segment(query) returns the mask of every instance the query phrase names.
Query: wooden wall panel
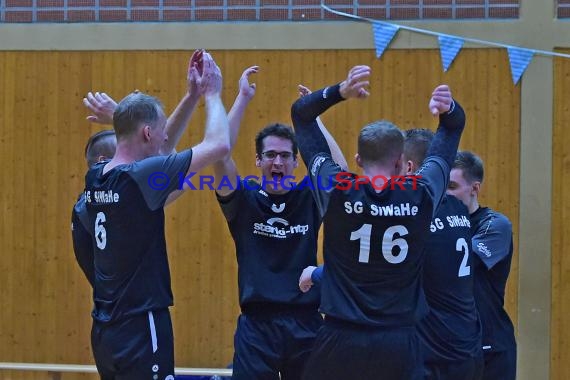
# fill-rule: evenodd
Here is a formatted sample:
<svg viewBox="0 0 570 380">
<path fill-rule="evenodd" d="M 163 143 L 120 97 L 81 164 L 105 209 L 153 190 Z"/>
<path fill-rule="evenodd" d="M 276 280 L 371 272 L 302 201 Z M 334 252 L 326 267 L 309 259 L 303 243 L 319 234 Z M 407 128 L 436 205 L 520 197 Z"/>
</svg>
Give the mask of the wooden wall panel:
<svg viewBox="0 0 570 380">
<path fill-rule="evenodd" d="M 552 222 L 552 286 L 551 335 L 551 371 L 553 380 L 564 380 L 570 378 L 570 368 L 567 361 L 570 356 L 570 320 L 568 316 L 570 312 L 570 239 L 570 226 L 568 222 L 570 218 L 570 194 L 568 190 L 570 183 L 570 133 L 568 129 L 570 122 L 570 108 L 567 101 L 570 96 L 570 61 L 563 59 L 555 59 L 554 66 L 554 99 L 556 100 L 554 110 L 553 155 Z M 564 52 L 569 53 L 570 49 Z"/>
<path fill-rule="evenodd" d="M 118 100 L 135 88 L 157 96 L 163 101 L 167 113 L 172 111 L 185 90 L 186 65 L 191 52 L 177 51 L 108 52 L 0 52 L 0 79 L 3 83 L 0 98 L 0 156 L 5 164 L 0 176 L 2 217 L 0 223 L 3 258 L 0 262 L 0 301 L 4 308 L 0 316 L 0 361 L 92 363 L 89 341 L 90 327 L 90 290 L 74 260 L 71 246 L 69 226 L 70 209 L 82 187 L 85 168 L 83 150 L 87 137 L 102 127 L 87 123 L 81 99 L 89 90 L 104 91 Z M 234 155 L 241 174 L 256 174 L 253 139 L 258 129 L 271 122 L 279 121 L 290 124 L 290 105 L 297 95 L 296 84 L 302 83 L 314 89 L 342 80 L 352 65 L 363 63 L 372 66 L 371 98 L 363 101 L 350 100 L 323 115 L 323 120 L 338 140 L 352 167 L 358 131 L 367 122 L 381 118 L 392 120 L 402 128 L 437 126 L 426 107 L 431 92 L 438 83 L 448 83 L 467 112 L 468 125 L 460 147 L 476 151 L 487 162 L 482 202 L 506 214 L 518 231 L 519 121 L 520 97 L 519 88 L 512 85 L 506 52 L 500 49 L 464 49 L 448 73 L 442 72 L 438 50 L 390 50 L 379 61 L 372 50 L 256 51 L 213 51 L 224 75 L 224 101 L 228 111 L 237 92 L 237 82 L 244 68 L 254 64 L 261 65 L 261 72 L 251 79 L 257 83 L 257 93 L 247 112 Z M 237 278 L 233 243 L 212 191 L 191 191 L 167 209 L 167 235 L 175 304 L 173 311 L 177 366 L 222 367 L 231 362 L 232 342 L 237 313 Z M 201 104 L 179 145 L 183 149 L 202 137 L 204 113 Z M 518 264 L 515 256 L 508 289 L 507 307 L 516 322 Z"/>
</svg>

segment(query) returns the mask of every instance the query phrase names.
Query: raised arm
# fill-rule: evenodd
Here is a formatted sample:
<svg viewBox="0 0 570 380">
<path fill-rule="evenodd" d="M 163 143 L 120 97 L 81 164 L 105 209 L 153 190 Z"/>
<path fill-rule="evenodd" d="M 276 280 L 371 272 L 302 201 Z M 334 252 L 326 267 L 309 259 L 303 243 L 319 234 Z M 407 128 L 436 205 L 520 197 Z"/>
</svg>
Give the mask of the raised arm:
<svg viewBox="0 0 570 380">
<path fill-rule="evenodd" d="M 348 171 L 348 164 L 341 150 L 333 136 L 329 132 L 326 128 L 322 121 L 320 117 L 316 117 L 316 121 L 319 127 L 327 142 L 329 148 L 331 152 L 332 159 L 341 167 L 343 171 Z M 298 87 L 300 97 L 308 95 L 313 91 L 301 84 Z"/>
<path fill-rule="evenodd" d="M 245 110 L 255 94 L 256 88 L 256 83 L 249 83 L 249 76 L 259 71 L 259 66 L 252 66 L 243 71 L 238 83 L 239 91 L 232 107 L 228 114 L 230 142 L 230 152 L 221 160 L 217 161 L 214 165 L 214 171 L 217 183 L 225 177 L 232 186 L 222 186 L 216 189 L 217 195 L 226 196 L 232 193 L 237 187 L 237 179 L 238 171 L 231 154 L 235 145 Z"/>
<path fill-rule="evenodd" d="M 367 79 L 370 74 L 370 68 L 367 66 L 355 66 L 349 71 L 347 79 L 339 84 L 321 89 L 299 99 L 293 104 L 291 112 L 292 121 L 297 135 L 300 153 L 305 163 L 308 167 L 312 159 L 316 154 L 321 153 L 332 154 L 326 139 L 318 125 L 317 117 L 329 108 L 343 100 L 350 98 L 366 98 L 369 94 L 366 89 L 369 84 Z"/>
<path fill-rule="evenodd" d="M 206 116 L 205 131 L 203 140 L 193 148 L 192 160 L 187 174 L 198 171 L 205 167 L 217 161 L 228 154 L 230 146 L 228 119 L 221 97 L 222 83 L 222 77 L 220 69 L 209 53 L 203 52 L 203 73 L 197 77 L 197 85 L 204 94 L 205 102 Z"/>
<path fill-rule="evenodd" d="M 203 50 L 196 50 L 191 57 L 189 62 L 187 74 L 187 91 L 173 112 L 168 118 L 165 130 L 168 138 L 163 145 L 160 150 L 162 154 L 169 154 L 175 152 L 175 148 L 184 132 L 199 101 L 203 93 L 197 82 L 202 63 Z M 113 125 L 113 114 L 117 104 L 115 100 L 105 93 L 89 92 L 83 100 L 84 105 L 92 113 L 85 118 L 93 123 Z"/>
<path fill-rule="evenodd" d="M 439 125 L 426 157 L 435 156 L 441 157 L 448 165 L 451 168 L 456 155 L 462 133 L 465 126 L 465 113 L 461 106 L 453 98 L 450 90 L 447 85 L 440 85 L 434 89 L 429 104 L 429 108 L 434 116 L 439 116 Z"/>
<path fill-rule="evenodd" d="M 456 155 L 461 135 L 465 125 L 465 114 L 461 106 L 452 97 L 450 89 L 447 85 L 439 85 L 433 92 L 429 104 L 429 108 L 434 116 L 439 115 L 439 126 L 427 152 L 426 158 L 420 168 L 416 173 L 422 177 L 418 181 L 424 183 L 434 206 L 433 213 L 435 213 L 445 193 L 449 179 L 449 174 Z"/>
<path fill-rule="evenodd" d="M 200 99 L 203 94 L 197 82 L 202 63 L 203 50 L 196 50 L 191 57 L 189 62 L 187 74 L 187 91 L 171 115 L 169 117 L 165 129 L 168 138 L 160 149 L 162 153 L 167 154 L 175 152 L 175 148 L 184 132 Z"/>
</svg>

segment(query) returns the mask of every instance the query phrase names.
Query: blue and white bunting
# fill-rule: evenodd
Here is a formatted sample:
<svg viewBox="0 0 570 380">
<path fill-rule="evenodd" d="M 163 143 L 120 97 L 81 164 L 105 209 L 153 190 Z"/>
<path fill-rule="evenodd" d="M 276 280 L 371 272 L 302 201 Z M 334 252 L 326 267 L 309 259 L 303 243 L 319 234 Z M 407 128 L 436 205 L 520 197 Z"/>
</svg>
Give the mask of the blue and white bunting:
<svg viewBox="0 0 570 380">
<path fill-rule="evenodd" d="M 365 21 L 372 24 L 377 58 L 380 58 L 394 37 L 397 32 L 401 29 L 411 32 L 434 36 L 438 37 L 442 62 L 444 71 L 448 70 L 454 59 L 462 48 L 465 42 L 482 45 L 504 48 L 508 50 L 512 77 L 515 86 L 518 82 L 532 59 L 534 55 L 538 55 L 554 57 L 570 58 L 570 54 L 565 54 L 556 52 L 516 47 L 500 43 L 465 37 L 454 36 L 409 26 L 395 24 L 364 17 L 335 10 L 321 2 L 321 7 L 325 10 L 334 14 L 359 21 Z"/>
<path fill-rule="evenodd" d="M 383 54 L 383 53 L 390 43 L 399 29 L 396 25 L 373 22 L 372 24 L 377 58 L 380 58 Z"/>
<path fill-rule="evenodd" d="M 509 46 L 507 49 L 509 58 L 512 77 L 514 84 L 516 85 L 532 59 L 534 54 L 534 50 L 520 48 Z"/>
<path fill-rule="evenodd" d="M 440 49 L 441 58 L 444 72 L 446 72 L 462 47 L 463 47 L 464 41 L 462 38 L 453 36 L 445 35 L 439 35 L 438 38 Z"/>
</svg>

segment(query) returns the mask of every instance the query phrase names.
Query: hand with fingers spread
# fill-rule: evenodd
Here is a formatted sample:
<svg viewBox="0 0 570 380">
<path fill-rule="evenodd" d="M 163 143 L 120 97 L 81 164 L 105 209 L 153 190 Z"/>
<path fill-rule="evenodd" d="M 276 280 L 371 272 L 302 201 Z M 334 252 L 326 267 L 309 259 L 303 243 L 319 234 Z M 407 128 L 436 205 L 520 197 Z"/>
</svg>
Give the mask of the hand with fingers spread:
<svg viewBox="0 0 570 380">
<path fill-rule="evenodd" d="M 202 75 L 203 71 L 203 56 L 206 50 L 202 49 L 196 49 L 192 56 L 191 55 L 190 64 L 191 66 L 196 68 L 198 72 L 199 75 Z"/>
<path fill-rule="evenodd" d="M 340 94 L 344 99 L 355 98 L 365 98 L 369 96 L 368 88 L 369 86 L 369 81 L 368 79 L 371 73 L 371 70 L 369 66 L 361 65 L 352 67 L 349 72 L 346 80 L 341 83 L 340 88 Z"/>
<path fill-rule="evenodd" d="M 203 71 L 203 57 L 204 49 L 195 50 L 190 59 L 188 67 L 187 78 L 188 94 L 193 97 L 198 98 L 203 95 L 203 91 L 198 84 L 198 79 Z"/>
<path fill-rule="evenodd" d="M 450 110 L 453 101 L 451 91 L 447 85 L 438 85 L 434 90 L 432 94 L 429 104 L 429 110 L 433 116 L 437 116 Z"/>
<path fill-rule="evenodd" d="M 248 100 L 252 99 L 255 94 L 256 90 L 256 83 L 249 83 L 249 76 L 252 74 L 258 73 L 259 69 L 259 66 L 255 65 L 245 69 L 240 78 L 238 83 L 239 91 L 240 95 L 245 96 Z"/>
<path fill-rule="evenodd" d="M 113 114 L 117 104 L 111 97 L 104 93 L 94 92 L 96 93 L 89 92 L 85 98 L 83 98 L 83 104 L 93 113 L 85 118 L 92 122 L 102 124 L 113 124 Z"/>
<path fill-rule="evenodd" d="M 203 66 L 203 70 L 197 81 L 198 86 L 203 93 L 207 96 L 216 95 L 220 95 L 222 87 L 222 76 L 221 71 L 212 57 L 208 52 L 204 52 L 202 62 Z"/>
</svg>

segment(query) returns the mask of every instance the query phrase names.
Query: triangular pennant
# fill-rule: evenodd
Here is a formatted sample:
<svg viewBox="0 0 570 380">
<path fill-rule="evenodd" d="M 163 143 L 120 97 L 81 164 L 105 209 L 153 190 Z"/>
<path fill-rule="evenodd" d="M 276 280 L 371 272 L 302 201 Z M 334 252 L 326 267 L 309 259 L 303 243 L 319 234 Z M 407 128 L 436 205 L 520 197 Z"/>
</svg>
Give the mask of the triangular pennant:
<svg viewBox="0 0 570 380">
<path fill-rule="evenodd" d="M 532 58 L 534 54 L 534 51 L 529 49 L 518 48 L 510 46 L 511 47 L 507 47 L 510 63 L 512 78 L 515 85 L 517 84 L 520 78 L 526 69 Z"/>
<path fill-rule="evenodd" d="M 440 51 L 444 72 L 446 72 L 458 53 L 462 47 L 464 43 L 463 39 L 458 37 L 446 35 L 439 35 L 438 39 L 440 47 Z"/>
<path fill-rule="evenodd" d="M 387 24 L 375 22 L 372 22 L 373 32 L 375 44 L 377 58 L 381 57 L 384 51 L 388 46 L 394 37 L 396 33 L 399 29 L 399 27 L 391 24 Z"/>
</svg>

